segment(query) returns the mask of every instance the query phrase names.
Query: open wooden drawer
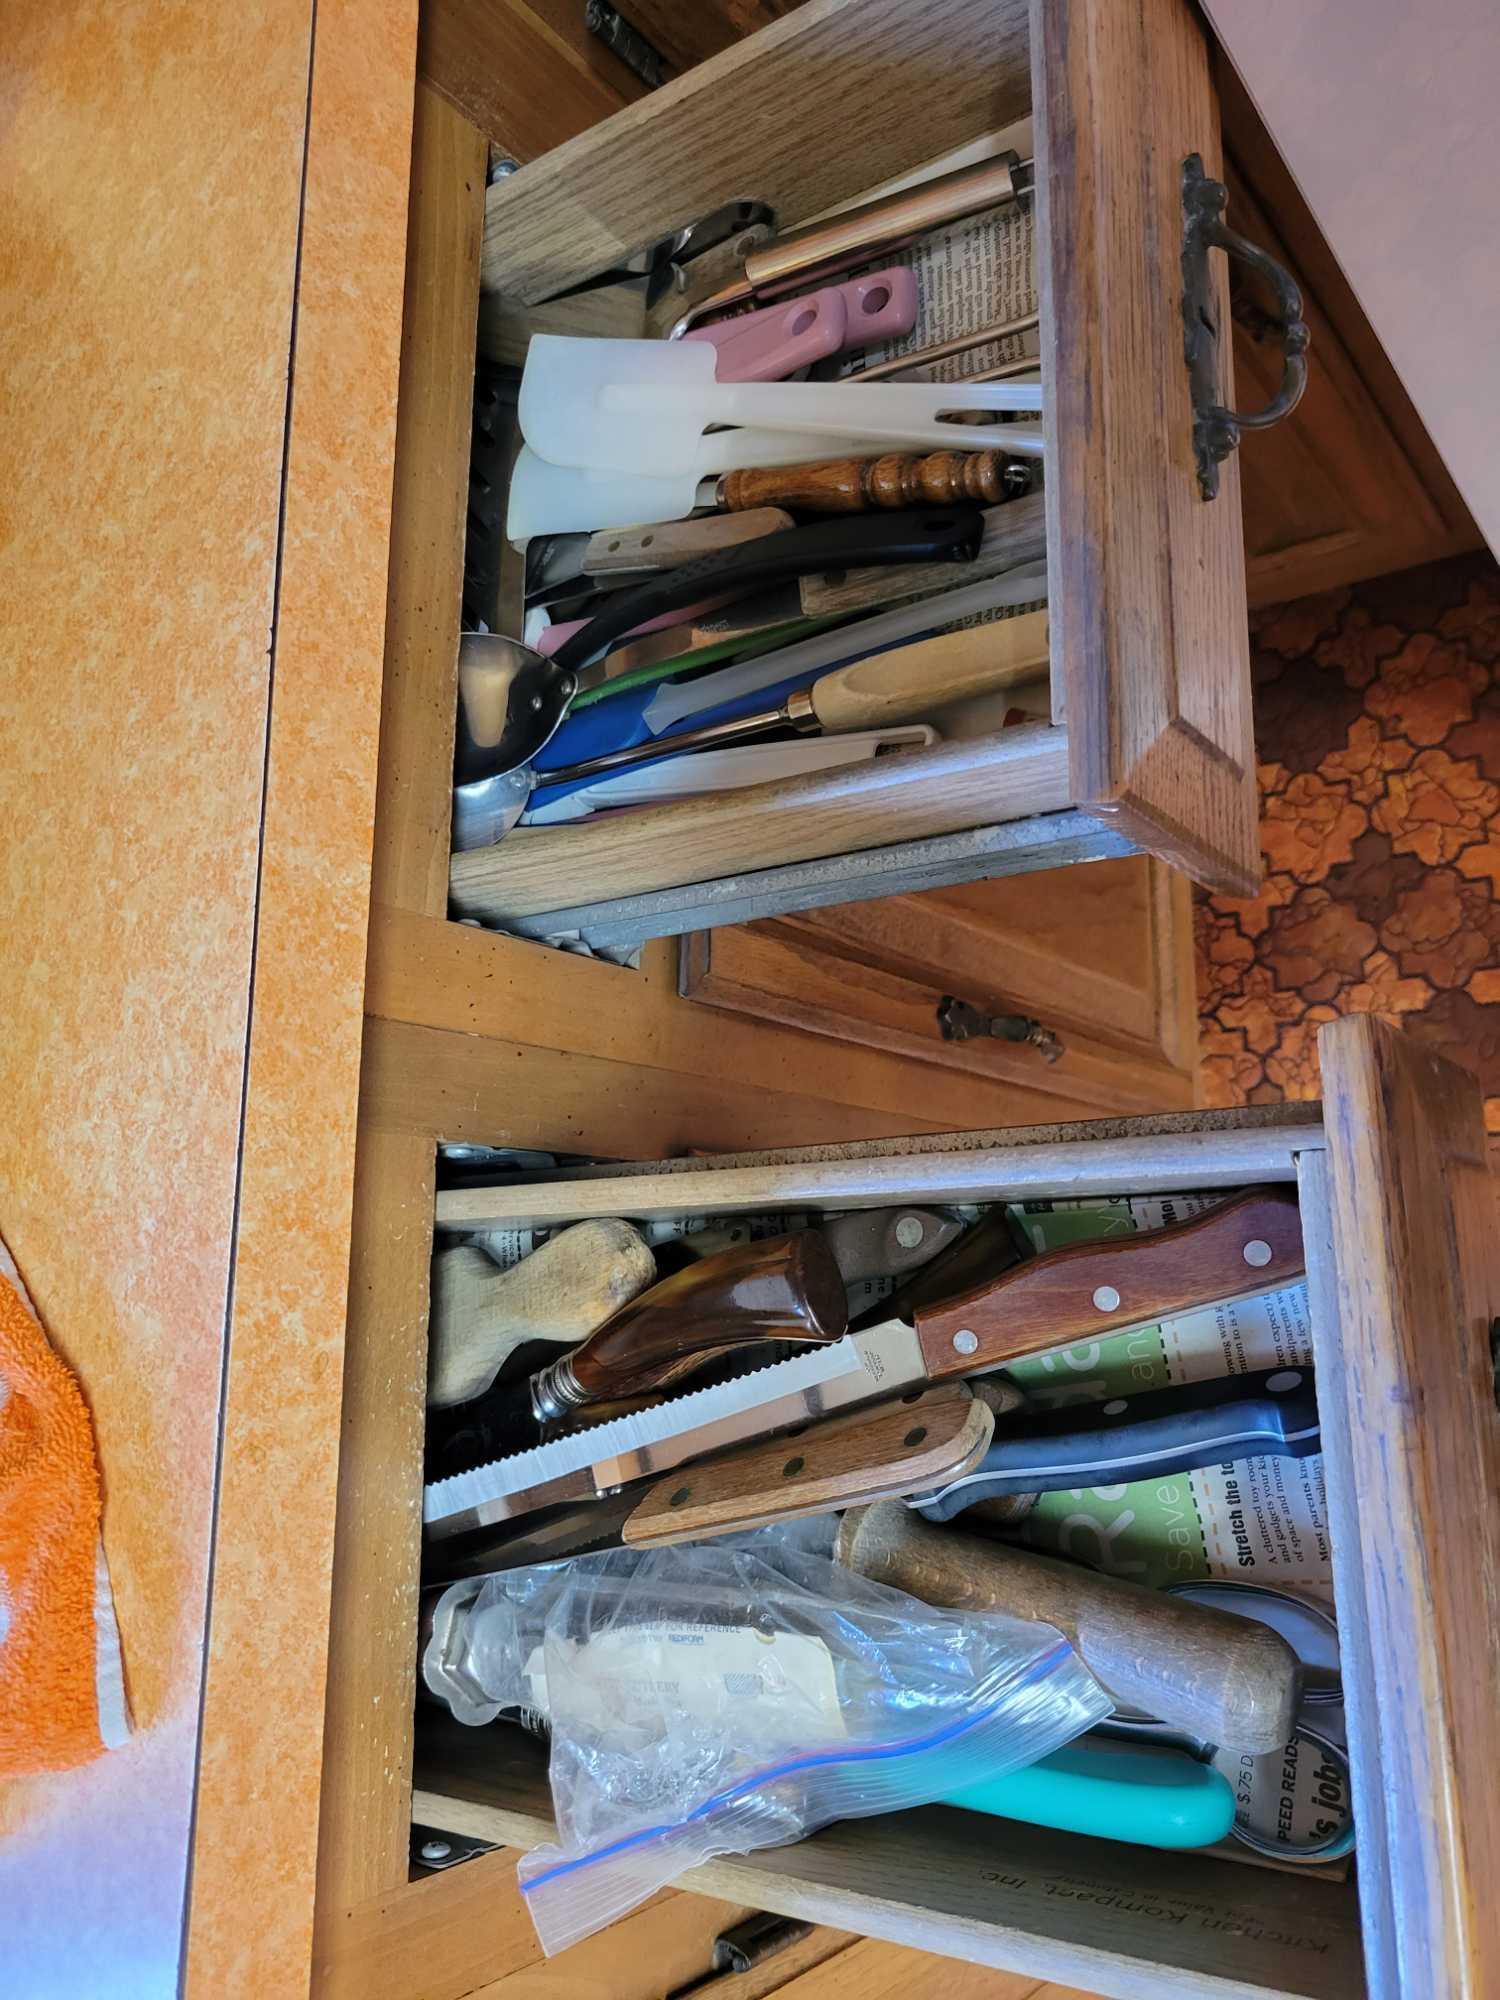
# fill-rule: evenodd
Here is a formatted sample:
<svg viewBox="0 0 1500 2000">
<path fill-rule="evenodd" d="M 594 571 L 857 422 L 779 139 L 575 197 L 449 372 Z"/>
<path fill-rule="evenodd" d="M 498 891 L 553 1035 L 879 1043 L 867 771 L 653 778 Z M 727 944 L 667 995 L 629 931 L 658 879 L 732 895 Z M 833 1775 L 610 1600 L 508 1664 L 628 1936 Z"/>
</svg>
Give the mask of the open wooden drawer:
<svg viewBox="0 0 1500 2000">
<path fill-rule="evenodd" d="M 862 1207 L 900 1200 L 1166 1191 L 1296 1180 L 1302 1204 L 1359 1837 L 1357 1875 L 1341 1885 L 1200 1856 L 1155 1853 L 932 1811 L 837 1826 L 796 1847 L 716 1862 L 690 1879 L 704 1891 L 1112 1995 L 1481 1996 L 1500 1978 L 1500 1922 L 1489 1889 L 1500 1818 L 1483 1753 L 1500 1697 L 1500 1661 L 1493 1643 L 1500 1553 L 1500 1427 L 1494 1399 L 1491 1328 L 1500 1307 L 1500 1236 L 1477 1091 L 1469 1078 L 1386 1026 L 1358 1017 L 1323 1031 L 1324 1107 L 1279 1107 L 650 1164 L 437 1197 L 439 1232 L 503 1221 L 796 1206 Z M 411 1779 L 426 1261 L 432 1244 L 432 1152 L 444 1109 L 435 1091 L 432 1133 L 377 1133 L 361 1146 L 362 1210 L 352 1307 L 325 1785 L 321 1964 L 353 1972 L 336 1947 L 398 1842 L 408 1818 L 517 1845 L 543 1838 L 549 1823 L 541 1753 L 507 1733 L 421 1725 Z M 435 1916 L 457 1870 L 425 1890 Z M 377 1229 L 367 1219 L 375 1189 L 385 1195 Z"/>
<path fill-rule="evenodd" d="M 483 231 L 481 344 L 534 308 L 738 197 L 764 202 L 790 228 L 1021 120 L 1032 119 L 1046 437 L 1046 519 L 1054 720 L 750 790 L 731 814 L 722 800 L 640 809 L 628 821 L 518 830 L 496 846 L 452 857 L 454 913 L 538 938 L 573 931 L 606 948 L 754 916 L 1145 848 L 1222 891 L 1249 893 L 1259 875 L 1239 485 L 1232 457 L 1212 501 L 1198 491 L 1182 306 L 1183 168 L 1190 154 L 1218 173 L 1218 115 L 1202 30 L 1186 0 L 1121 8 L 1101 0 L 810 0 L 812 4 L 488 188 Z M 1209 317 L 1228 329 L 1227 267 L 1219 259 Z M 1226 340 L 1220 396 L 1233 403 Z M 428 652 L 433 666 L 452 674 L 445 647 Z M 609 317 L 592 291 L 581 309 Z"/>
</svg>

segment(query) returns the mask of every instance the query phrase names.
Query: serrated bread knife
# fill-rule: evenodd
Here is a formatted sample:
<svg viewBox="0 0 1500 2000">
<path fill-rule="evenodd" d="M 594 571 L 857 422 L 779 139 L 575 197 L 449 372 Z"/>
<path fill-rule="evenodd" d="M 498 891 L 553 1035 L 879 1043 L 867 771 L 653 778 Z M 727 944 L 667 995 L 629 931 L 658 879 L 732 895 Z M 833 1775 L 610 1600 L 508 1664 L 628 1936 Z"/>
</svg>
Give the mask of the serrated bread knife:
<svg viewBox="0 0 1500 2000">
<path fill-rule="evenodd" d="M 996 1369 L 1015 1359 L 1099 1334 L 1148 1325 L 1166 1316 L 1291 1284 L 1305 1271 L 1296 1196 L 1290 1187 L 1248 1190 L 1180 1224 L 1144 1233 L 1070 1245 L 1019 1264 L 959 1295 L 917 1308 L 912 1325 L 894 1318 L 803 1354 L 434 1482 L 424 1492 L 424 1522 L 434 1538 L 463 1533 L 539 1509 L 600 1495 L 741 1441 L 900 1392 Z"/>
</svg>

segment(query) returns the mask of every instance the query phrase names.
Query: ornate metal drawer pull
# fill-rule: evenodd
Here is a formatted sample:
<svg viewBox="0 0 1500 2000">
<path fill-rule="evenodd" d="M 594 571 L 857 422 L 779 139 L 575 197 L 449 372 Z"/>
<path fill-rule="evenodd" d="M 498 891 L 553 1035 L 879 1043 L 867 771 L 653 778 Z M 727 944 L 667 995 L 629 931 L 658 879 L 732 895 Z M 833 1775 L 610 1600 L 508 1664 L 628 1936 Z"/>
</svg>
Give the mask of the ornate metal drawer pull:
<svg viewBox="0 0 1500 2000">
<path fill-rule="evenodd" d="M 1291 275 L 1275 258 L 1228 227 L 1224 220 L 1228 196 L 1224 184 L 1207 176 L 1200 156 L 1192 153 L 1183 163 L 1182 191 L 1185 222 L 1182 252 L 1184 343 L 1194 415 L 1193 444 L 1201 495 L 1206 501 L 1215 498 L 1219 490 L 1218 464 L 1239 445 L 1241 430 L 1266 428 L 1287 416 L 1296 406 L 1306 386 L 1309 331 L 1302 318 L 1302 293 Z M 1207 252 L 1216 247 L 1244 262 L 1267 279 L 1276 294 L 1284 372 L 1278 392 L 1262 410 L 1247 414 L 1232 411 L 1218 401 L 1220 331 L 1213 314 Z"/>
</svg>

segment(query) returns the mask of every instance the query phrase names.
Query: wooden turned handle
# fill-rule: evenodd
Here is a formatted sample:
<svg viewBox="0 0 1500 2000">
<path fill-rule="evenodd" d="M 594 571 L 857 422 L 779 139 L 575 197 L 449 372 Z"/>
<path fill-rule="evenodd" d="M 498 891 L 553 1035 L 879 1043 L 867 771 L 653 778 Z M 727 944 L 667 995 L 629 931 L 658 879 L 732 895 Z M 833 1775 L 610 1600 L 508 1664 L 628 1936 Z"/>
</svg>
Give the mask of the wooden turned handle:
<svg viewBox="0 0 1500 2000">
<path fill-rule="evenodd" d="M 945 1299 L 916 1314 L 916 1329 L 924 1362 L 932 1380 L 985 1372 L 1014 1359 L 1108 1332 L 1152 1323 L 1167 1316 L 1291 1285 L 1304 1275 L 1305 1261 L 1296 1192 L 1292 1187 L 1264 1187 L 1229 1199 L 1184 1222 L 1149 1231 L 1073 1244 L 1019 1264 L 966 1293 Z"/>
<path fill-rule="evenodd" d="M 429 1407 L 449 1407 L 485 1393 L 511 1355 L 527 1342 L 544 1341 L 572 1345 L 583 1340 L 656 1279 L 655 1258 L 639 1233 L 625 1221 L 599 1218 L 564 1229 L 511 1268 L 501 1268 L 478 1247 L 467 1245 L 440 1251 L 433 1260 L 429 1344 Z"/>
<path fill-rule="evenodd" d="M 1049 626 L 1046 612 L 1036 612 L 941 634 L 864 659 L 819 678 L 809 696 L 818 722 L 826 731 L 873 728 L 924 716 L 952 702 L 994 692 L 1023 683 L 1046 671 L 1049 663 Z"/>
<path fill-rule="evenodd" d="M 886 1501 L 846 1515 L 839 1535 L 838 1558 L 846 1567 L 933 1605 L 962 1610 L 999 1612 L 1053 1626 L 1068 1637 L 1087 1666 L 1118 1702 L 1226 1749 L 1262 1756 L 1281 1749 L 1291 1737 L 1300 1689 L 1300 1662 L 1286 1642 L 1266 1625 L 1060 1561 L 928 1524 L 901 1503 Z"/>
<path fill-rule="evenodd" d="M 817 513 L 840 513 L 965 502 L 1000 503 L 1006 499 L 1004 474 L 1011 457 L 999 449 L 974 452 L 942 451 L 920 456 L 893 453 L 873 460 L 845 459 L 819 461 L 783 468 L 756 468 L 729 472 L 720 480 L 720 502 L 732 512 L 773 505 Z"/>
<path fill-rule="evenodd" d="M 796 1339 L 823 1344 L 841 1338 L 847 1327 L 846 1292 L 839 1269 L 825 1241 L 817 1231 L 806 1230 L 784 1237 L 752 1243 L 678 1271 L 626 1305 L 572 1355 L 569 1366 L 577 1386 L 591 1400 L 634 1396 L 669 1385 L 693 1368 L 705 1354 L 765 1339 Z"/>
</svg>

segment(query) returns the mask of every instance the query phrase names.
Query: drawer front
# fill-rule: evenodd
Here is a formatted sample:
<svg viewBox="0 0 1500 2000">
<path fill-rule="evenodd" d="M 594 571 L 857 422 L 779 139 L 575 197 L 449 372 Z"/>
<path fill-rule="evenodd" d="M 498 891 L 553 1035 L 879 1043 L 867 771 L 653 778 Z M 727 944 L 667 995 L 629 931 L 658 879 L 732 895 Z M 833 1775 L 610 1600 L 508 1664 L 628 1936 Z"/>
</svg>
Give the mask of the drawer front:
<svg viewBox="0 0 1500 2000">
<path fill-rule="evenodd" d="M 1381 1023 L 1357 1017 L 1327 1027 L 1320 1038 L 1328 1144 L 1325 1205 L 1335 1269 L 1320 1351 L 1321 1391 L 1341 1397 L 1343 1422 L 1325 1426 L 1330 1512 L 1354 1759 L 1367 1971 L 1373 1995 L 1471 2000 L 1500 1991 L 1500 1916 L 1494 1892 L 1500 1858 L 1500 1802 L 1488 1759 L 1500 1703 L 1500 1430 L 1491 1339 L 1500 1311 L 1500 1211 L 1475 1079 Z"/>
<path fill-rule="evenodd" d="M 1218 497 L 1206 502 L 1197 489 L 1181 307 L 1182 163 L 1194 152 L 1219 176 L 1219 117 L 1202 30 L 1182 0 L 1034 0 L 1040 284 L 1045 365 L 1049 571 L 1054 691 L 1065 703 L 1073 800 L 1205 884 L 1232 894 L 1253 893 L 1260 874 L 1241 507 L 1237 461 L 1225 462 Z M 1223 401 L 1231 406 L 1227 264 L 1217 259 L 1215 319 L 1225 334 Z"/>
</svg>

